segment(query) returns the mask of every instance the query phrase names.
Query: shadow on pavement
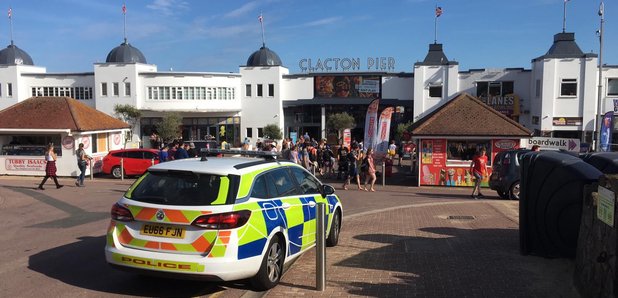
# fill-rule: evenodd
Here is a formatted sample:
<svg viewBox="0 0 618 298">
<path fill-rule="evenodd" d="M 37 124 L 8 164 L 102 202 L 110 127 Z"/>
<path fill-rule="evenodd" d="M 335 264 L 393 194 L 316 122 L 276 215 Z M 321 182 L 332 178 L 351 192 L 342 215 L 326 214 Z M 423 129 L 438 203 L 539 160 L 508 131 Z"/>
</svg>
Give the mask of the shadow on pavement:
<svg viewBox="0 0 618 298">
<path fill-rule="evenodd" d="M 32 255 L 29 259 L 28 268 L 64 283 L 93 291 L 123 295 L 158 297 L 192 297 L 212 294 L 224 290 L 224 287 L 233 288 L 241 288 L 245 285 L 234 283 L 219 283 L 200 281 L 167 279 L 140 275 L 121 271 L 113 269 L 106 263 L 104 254 L 105 236 L 79 238 L 77 242 L 57 247 Z"/>
<path fill-rule="evenodd" d="M 341 286 L 348 289 L 347 294 L 380 297 L 387 297 L 405 295 L 411 297 L 579 297 L 572 285 L 573 261 L 564 259 L 546 259 L 530 256 L 520 256 L 519 249 L 518 229 L 485 229 L 425 228 L 420 231 L 436 234 L 438 238 L 412 237 L 384 234 L 369 234 L 359 235 L 353 238 L 364 242 L 375 242 L 388 245 L 365 251 L 334 264 L 334 266 L 352 267 L 367 271 L 369 275 L 372 270 L 389 271 L 392 278 L 382 280 L 341 282 Z M 364 243 L 368 246 L 375 246 L 375 244 Z"/>
</svg>

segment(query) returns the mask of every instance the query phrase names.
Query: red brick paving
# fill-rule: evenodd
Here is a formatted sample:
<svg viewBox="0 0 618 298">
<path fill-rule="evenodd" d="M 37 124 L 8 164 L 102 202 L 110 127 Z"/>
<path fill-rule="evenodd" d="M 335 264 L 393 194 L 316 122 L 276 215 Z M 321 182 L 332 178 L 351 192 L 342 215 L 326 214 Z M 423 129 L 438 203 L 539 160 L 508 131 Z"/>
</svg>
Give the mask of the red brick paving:
<svg viewBox="0 0 618 298">
<path fill-rule="evenodd" d="M 418 207 L 410 207 L 344 218 L 340 241 L 337 247 L 327 248 L 327 285 L 324 292 L 315 291 L 315 254 L 313 249 L 303 255 L 286 274 L 279 285 L 267 293 L 268 297 L 324 296 L 329 297 L 367 296 L 372 297 L 579 297 L 571 285 L 572 261 L 563 259 L 550 260 L 537 257 L 520 255 L 517 216 L 518 201 L 481 201 L 460 200 L 433 204 L 422 204 Z M 448 220 L 449 215 L 460 215 L 475 216 L 474 220 Z"/>
</svg>

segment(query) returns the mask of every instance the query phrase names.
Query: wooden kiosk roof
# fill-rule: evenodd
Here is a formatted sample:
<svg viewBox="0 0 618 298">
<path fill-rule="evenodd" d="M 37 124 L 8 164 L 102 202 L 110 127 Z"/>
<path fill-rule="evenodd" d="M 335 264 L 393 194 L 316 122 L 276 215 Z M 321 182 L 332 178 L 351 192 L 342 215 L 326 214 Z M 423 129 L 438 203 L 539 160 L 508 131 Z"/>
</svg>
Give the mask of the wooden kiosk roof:
<svg viewBox="0 0 618 298">
<path fill-rule="evenodd" d="M 487 105 L 480 100 L 466 93 L 461 93 L 429 114 L 414 123 L 411 128 L 413 136 L 450 137 L 482 136 L 485 137 L 513 137 L 520 138 L 531 137 L 532 133 L 530 130 Z"/>
<path fill-rule="evenodd" d="M 0 129 L 69 129 L 76 132 L 126 129 L 130 128 L 129 124 L 97 110 L 77 100 L 67 97 L 32 97 L 24 101 L 18 103 L 0 111 Z"/>
</svg>

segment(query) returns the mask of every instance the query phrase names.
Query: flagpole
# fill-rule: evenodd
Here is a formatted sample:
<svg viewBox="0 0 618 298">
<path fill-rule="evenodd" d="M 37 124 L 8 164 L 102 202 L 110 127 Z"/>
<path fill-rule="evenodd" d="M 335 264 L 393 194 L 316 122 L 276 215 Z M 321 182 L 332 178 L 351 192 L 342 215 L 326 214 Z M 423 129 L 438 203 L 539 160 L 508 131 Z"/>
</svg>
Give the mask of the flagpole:
<svg viewBox="0 0 618 298">
<path fill-rule="evenodd" d="M 13 45 L 14 44 L 13 39 L 13 32 L 12 15 L 12 9 L 10 6 L 9 11 L 9 17 L 10 29 L 10 33 L 11 45 Z"/>
<path fill-rule="evenodd" d="M 438 17 L 437 13 L 436 13 L 434 17 L 434 44 L 437 44 L 437 21 Z M 438 6 L 437 8 L 437 4 L 435 9 L 436 11 L 437 12 Z"/>
<path fill-rule="evenodd" d="M 260 13 L 260 17 L 259 17 L 261 28 L 261 32 L 263 47 L 265 47 L 265 41 L 264 32 L 263 17 L 262 13 Z"/>
<path fill-rule="evenodd" d="M 123 3 L 123 7 L 122 7 L 124 19 L 123 32 L 124 42 L 127 43 L 126 26 L 126 5 L 127 4 Z"/>
<path fill-rule="evenodd" d="M 602 94 L 602 87 L 603 83 L 602 78 L 603 64 L 602 60 L 603 56 L 603 41 L 604 19 L 604 4 L 602 0 L 601 0 L 598 13 L 600 17 L 599 42 L 599 54 L 598 73 L 599 71 L 598 80 L 598 93 L 597 112 L 595 130 L 596 128 L 596 140 L 594 148 L 598 152 L 600 148 L 601 125 L 600 122 L 602 118 L 603 113 Z"/>
<path fill-rule="evenodd" d="M 570 0 L 564 0 L 563 3 L 563 29 L 562 27 L 563 31 L 561 32 L 565 33 L 566 29 L 566 8 L 567 2 Z"/>
</svg>

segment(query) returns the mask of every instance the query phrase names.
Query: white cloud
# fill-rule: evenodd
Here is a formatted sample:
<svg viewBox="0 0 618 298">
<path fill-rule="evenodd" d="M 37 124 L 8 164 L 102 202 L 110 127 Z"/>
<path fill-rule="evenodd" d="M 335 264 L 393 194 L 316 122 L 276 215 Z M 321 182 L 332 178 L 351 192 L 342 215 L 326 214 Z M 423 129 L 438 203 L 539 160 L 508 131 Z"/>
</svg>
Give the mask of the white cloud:
<svg viewBox="0 0 618 298">
<path fill-rule="evenodd" d="M 225 14 L 225 17 L 233 18 L 235 17 L 239 17 L 245 15 L 250 12 L 254 10 L 257 5 L 257 1 L 251 1 L 232 11 Z"/>
<path fill-rule="evenodd" d="M 320 19 L 318 20 L 306 23 L 299 25 L 302 27 L 312 27 L 328 25 L 335 23 L 341 20 L 341 17 L 332 17 L 330 18 Z"/>
<path fill-rule="evenodd" d="M 189 9 L 189 6 L 187 2 L 180 0 L 153 0 L 155 1 L 151 4 L 145 6 L 150 9 L 160 13 L 167 16 L 178 14 L 179 11 L 183 11 Z"/>
</svg>

